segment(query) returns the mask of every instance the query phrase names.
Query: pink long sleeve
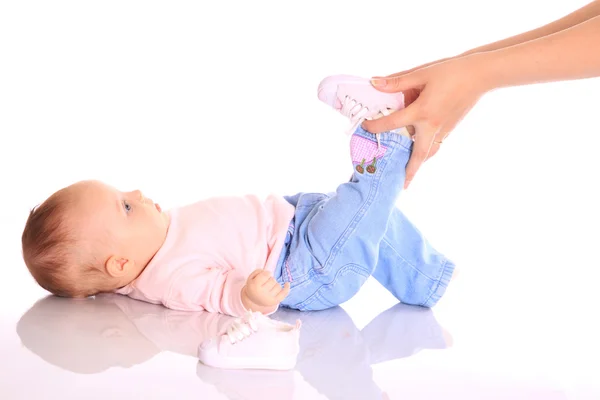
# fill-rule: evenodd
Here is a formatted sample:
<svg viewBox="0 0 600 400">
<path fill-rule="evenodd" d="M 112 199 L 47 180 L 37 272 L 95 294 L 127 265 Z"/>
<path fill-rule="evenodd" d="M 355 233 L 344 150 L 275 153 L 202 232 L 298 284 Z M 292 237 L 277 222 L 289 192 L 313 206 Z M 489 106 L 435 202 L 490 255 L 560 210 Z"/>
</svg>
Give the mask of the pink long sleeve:
<svg viewBox="0 0 600 400">
<path fill-rule="evenodd" d="M 252 195 L 237 197 L 220 197 L 208 199 L 169 211 L 171 221 L 165 243 L 137 279 L 116 292 L 136 299 L 158 304 L 177 310 L 217 312 L 234 316 L 241 316 L 245 312 L 241 300 L 241 290 L 251 272 L 259 268 L 274 272 L 290 222 L 294 214 L 294 207 L 281 197 L 273 195 L 262 200 Z"/>
<path fill-rule="evenodd" d="M 166 307 L 177 310 L 192 311 L 202 311 L 215 312 L 235 316 L 241 316 L 246 311 L 241 300 L 241 291 L 246 281 L 247 276 L 239 271 L 233 270 L 225 270 L 219 267 L 211 268 L 197 268 L 193 264 L 183 267 L 174 281 L 169 295 L 165 303 Z"/>
</svg>

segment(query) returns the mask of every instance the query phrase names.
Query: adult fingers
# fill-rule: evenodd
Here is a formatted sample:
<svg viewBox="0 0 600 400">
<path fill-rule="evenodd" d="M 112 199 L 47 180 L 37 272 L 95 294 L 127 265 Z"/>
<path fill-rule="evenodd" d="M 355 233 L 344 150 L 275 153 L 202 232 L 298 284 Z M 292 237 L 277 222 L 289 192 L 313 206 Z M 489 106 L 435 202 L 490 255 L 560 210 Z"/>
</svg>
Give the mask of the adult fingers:
<svg viewBox="0 0 600 400">
<path fill-rule="evenodd" d="M 404 189 L 408 188 L 422 164 L 427 158 L 432 147 L 433 141 L 436 135 L 436 129 L 429 126 L 423 128 L 417 127 L 417 132 L 414 138 L 414 142 L 412 152 L 406 168 L 406 175 Z"/>
<path fill-rule="evenodd" d="M 449 136 L 444 134 L 438 133 L 434 138 L 428 155 L 425 161 L 429 160 L 431 158 L 437 154 L 437 153 L 441 148 L 441 146 L 444 141 Z"/>
<path fill-rule="evenodd" d="M 418 111 L 417 113 L 419 105 L 417 101 L 404 109 L 398 110 L 387 116 L 373 120 L 365 120 L 361 126 L 369 132 L 376 134 L 411 125 L 415 123 Z"/>
<path fill-rule="evenodd" d="M 423 82 L 422 81 L 418 70 L 416 71 L 393 77 L 377 77 L 371 79 L 371 83 L 378 91 L 393 93 L 415 88 L 421 86 Z"/>
<path fill-rule="evenodd" d="M 425 160 L 423 161 L 427 161 L 431 158 L 436 155 L 439 150 L 440 150 L 441 146 L 439 143 L 432 143 L 430 150 Z"/>
</svg>

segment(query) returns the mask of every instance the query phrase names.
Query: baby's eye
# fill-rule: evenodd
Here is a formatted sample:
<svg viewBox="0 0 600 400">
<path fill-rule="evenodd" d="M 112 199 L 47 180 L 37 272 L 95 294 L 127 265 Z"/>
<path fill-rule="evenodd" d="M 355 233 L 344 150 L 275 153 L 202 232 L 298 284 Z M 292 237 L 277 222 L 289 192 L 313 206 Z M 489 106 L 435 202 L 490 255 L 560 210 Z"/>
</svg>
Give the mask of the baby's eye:
<svg viewBox="0 0 600 400">
<path fill-rule="evenodd" d="M 128 213 L 132 210 L 132 206 L 126 201 L 124 201 L 123 204 L 123 206 L 126 212 Z"/>
</svg>

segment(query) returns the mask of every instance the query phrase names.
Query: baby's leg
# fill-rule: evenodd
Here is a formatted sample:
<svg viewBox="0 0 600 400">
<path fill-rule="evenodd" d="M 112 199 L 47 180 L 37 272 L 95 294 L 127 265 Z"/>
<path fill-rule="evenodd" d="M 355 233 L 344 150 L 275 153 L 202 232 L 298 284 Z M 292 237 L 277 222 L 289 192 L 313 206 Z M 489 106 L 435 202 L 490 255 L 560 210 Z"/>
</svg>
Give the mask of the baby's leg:
<svg viewBox="0 0 600 400">
<path fill-rule="evenodd" d="M 296 208 L 296 224 L 294 237 L 290 243 L 289 252 L 279 281 L 291 283 L 291 292 L 282 305 L 303 310 L 318 310 L 341 304 L 351 298 L 373 272 L 378 263 L 381 244 L 388 227 L 388 222 L 405 181 L 405 169 L 412 147 L 412 140 L 408 137 L 394 133 L 387 132 L 379 135 L 380 147 L 375 136 L 359 127 L 351 139 L 351 150 L 353 174 L 349 182 L 341 184 L 334 193 L 328 195 L 300 194 L 294 197 Z"/>
<path fill-rule="evenodd" d="M 379 258 L 373 276 L 399 300 L 403 303 L 428 307 L 434 306 L 444 293 L 453 274 L 456 265 L 432 247 L 428 241 L 397 207 L 392 212 L 386 232 L 381 242 L 379 250 Z"/>
</svg>

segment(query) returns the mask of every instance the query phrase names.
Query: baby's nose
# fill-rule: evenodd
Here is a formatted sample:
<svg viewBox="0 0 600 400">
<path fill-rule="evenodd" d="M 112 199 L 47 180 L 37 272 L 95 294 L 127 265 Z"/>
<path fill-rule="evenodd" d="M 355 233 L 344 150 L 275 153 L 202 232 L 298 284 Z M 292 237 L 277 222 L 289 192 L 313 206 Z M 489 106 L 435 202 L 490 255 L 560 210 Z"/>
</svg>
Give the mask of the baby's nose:
<svg viewBox="0 0 600 400">
<path fill-rule="evenodd" d="M 133 193 L 135 197 L 136 197 L 141 201 L 145 200 L 144 199 L 143 193 L 139 190 L 135 190 L 131 193 Z"/>
</svg>

